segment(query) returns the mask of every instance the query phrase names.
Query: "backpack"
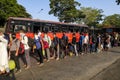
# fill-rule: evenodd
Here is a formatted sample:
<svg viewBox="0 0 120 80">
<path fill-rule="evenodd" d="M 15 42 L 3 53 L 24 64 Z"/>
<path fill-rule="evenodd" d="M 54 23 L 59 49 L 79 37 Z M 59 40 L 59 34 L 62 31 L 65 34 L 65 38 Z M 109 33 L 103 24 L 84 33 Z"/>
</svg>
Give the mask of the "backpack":
<svg viewBox="0 0 120 80">
<path fill-rule="evenodd" d="M 24 45 L 21 41 L 20 43 L 20 46 L 18 52 L 19 54 L 23 54 L 25 50 Z"/>
<path fill-rule="evenodd" d="M 29 47 L 33 47 L 34 43 L 34 39 L 31 38 L 26 36 L 28 39 L 28 45 Z M 25 35 L 23 38 L 24 40 Z"/>
<path fill-rule="evenodd" d="M 66 47 L 65 41 L 62 39 L 60 39 L 59 43 L 61 48 Z"/>
<path fill-rule="evenodd" d="M 25 50 L 24 45 L 21 41 L 20 43 L 19 50 L 18 49 L 18 54 L 23 54 Z M 17 43 L 18 39 L 15 40 L 16 45 L 17 47 Z"/>
<path fill-rule="evenodd" d="M 56 47 L 57 45 L 58 43 L 59 45 L 59 40 L 56 36 L 53 40 L 53 46 Z"/>
<path fill-rule="evenodd" d="M 34 43 L 34 39 L 33 39 L 29 37 L 28 38 L 28 45 L 29 47 L 33 47 Z"/>
<path fill-rule="evenodd" d="M 63 41 L 63 45 L 67 46 L 68 44 L 68 38 L 65 34 L 65 36 L 63 36 L 61 41 Z"/>
</svg>

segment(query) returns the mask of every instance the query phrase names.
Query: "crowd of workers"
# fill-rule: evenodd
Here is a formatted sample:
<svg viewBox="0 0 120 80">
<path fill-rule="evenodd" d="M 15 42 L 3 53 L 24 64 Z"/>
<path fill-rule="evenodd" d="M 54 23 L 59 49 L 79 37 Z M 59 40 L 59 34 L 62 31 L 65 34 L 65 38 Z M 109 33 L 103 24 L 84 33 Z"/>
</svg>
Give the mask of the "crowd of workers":
<svg viewBox="0 0 120 80">
<path fill-rule="evenodd" d="M 9 36 L 0 32 L 0 75 L 5 74 L 3 73 L 8 73 L 10 72 L 9 67 L 9 60 L 14 60 L 16 66 L 14 72 L 12 70 L 12 73 L 17 73 L 21 72 L 21 66 L 19 60 L 20 57 L 21 59 L 24 64 L 23 68 L 24 67 L 26 69 L 30 69 L 31 67 L 31 63 L 30 54 L 37 54 L 39 59 L 37 64 L 40 66 L 43 66 L 45 61 L 49 62 L 51 59 L 55 59 L 58 60 L 62 58 L 66 58 L 68 56 L 77 56 L 86 54 L 91 53 L 98 53 L 102 51 L 108 51 L 110 47 L 118 46 L 119 44 L 120 38 L 120 34 L 116 32 L 115 32 L 111 34 L 106 33 L 104 34 L 89 34 L 88 32 L 82 33 L 77 32 L 72 33 L 72 37 L 71 42 L 69 38 L 69 37 L 66 32 L 63 32 L 61 38 L 60 38 L 55 34 L 57 33 L 52 33 L 53 37 L 51 40 L 51 38 L 47 33 L 47 32 L 44 33 L 44 37 L 41 33 L 42 32 L 35 32 L 34 35 L 34 39 L 30 41 L 30 39 L 23 30 L 21 30 L 19 39 L 17 38 L 15 33 L 9 34 Z M 80 35 L 75 35 L 78 34 Z"/>
</svg>

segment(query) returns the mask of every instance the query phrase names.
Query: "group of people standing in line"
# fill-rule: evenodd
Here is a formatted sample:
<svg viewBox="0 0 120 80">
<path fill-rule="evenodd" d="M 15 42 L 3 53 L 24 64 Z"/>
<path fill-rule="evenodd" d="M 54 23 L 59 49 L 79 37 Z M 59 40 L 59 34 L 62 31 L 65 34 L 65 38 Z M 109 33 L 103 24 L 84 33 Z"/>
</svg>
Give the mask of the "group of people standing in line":
<svg viewBox="0 0 120 80">
<path fill-rule="evenodd" d="M 51 59 L 55 59 L 58 60 L 62 58 L 66 58 L 68 55 L 70 56 L 74 55 L 77 56 L 89 53 L 93 53 L 103 51 L 107 51 L 111 47 L 117 46 L 119 41 L 120 41 L 120 37 L 119 33 L 116 32 L 112 34 L 104 33 L 106 34 L 89 34 L 88 32 L 84 33 L 80 33 L 79 38 L 79 40 L 76 40 L 76 33 L 73 33 L 72 36 L 72 40 L 73 41 L 69 42 L 69 39 L 65 32 L 63 32 L 63 34 L 62 38 L 58 38 L 56 35 L 56 33 L 53 33 L 53 40 L 51 40 L 50 36 L 45 32 L 43 37 L 41 37 L 41 33 L 39 32 L 35 32 L 34 34 L 34 38 L 31 42 L 32 46 L 30 46 L 29 39 L 29 37 L 25 34 L 24 30 L 21 30 L 20 33 L 20 38 L 18 39 L 16 38 L 16 34 L 14 33 L 13 32 L 10 36 L 9 34 L 9 38 L 5 36 L 6 35 L 1 32 L 0 33 L 0 74 L 6 73 L 7 72 L 9 68 L 9 63 L 8 65 L 9 59 L 14 60 L 16 65 L 15 72 L 16 73 L 17 73 L 21 72 L 21 68 L 19 60 L 20 57 L 24 64 L 23 68 L 28 69 L 31 67 L 30 54 L 32 53 L 37 54 L 39 59 L 37 64 L 40 66 L 43 66 L 45 59 L 48 63 Z M 33 42 L 33 45 L 32 43 Z"/>
</svg>

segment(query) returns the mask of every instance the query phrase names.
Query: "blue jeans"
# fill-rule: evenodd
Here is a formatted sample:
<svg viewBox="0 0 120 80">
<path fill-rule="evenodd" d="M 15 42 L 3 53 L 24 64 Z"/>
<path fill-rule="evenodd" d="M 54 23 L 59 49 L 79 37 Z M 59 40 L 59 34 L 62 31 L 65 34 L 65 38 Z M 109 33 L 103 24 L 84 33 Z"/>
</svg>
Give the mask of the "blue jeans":
<svg viewBox="0 0 120 80">
<path fill-rule="evenodd" d="M 95 52 L 95 43 L 93 43 L 92 46 L 92 51 Z"/>
<path fill-rule="evenodd" d="M 93 43 L 94 44 L 90 44 L 90 53 L 93 52 L 95 52 L 95 44 Z"/>
</svg>

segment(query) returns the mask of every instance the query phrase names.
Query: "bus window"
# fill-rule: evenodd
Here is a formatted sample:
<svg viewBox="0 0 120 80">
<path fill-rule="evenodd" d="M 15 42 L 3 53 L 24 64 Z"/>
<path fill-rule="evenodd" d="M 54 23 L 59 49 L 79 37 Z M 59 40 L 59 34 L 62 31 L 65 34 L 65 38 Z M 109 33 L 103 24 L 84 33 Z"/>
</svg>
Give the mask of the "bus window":
<svg viewBox="0 0 120 80">
<path fill-rule="evenodd" d="M 31 27 L 28 26 L 28 32 L 31 32 L 32 31 Z"/>
<path fill-rule="evenodd" d="M 43 26 L 43 31 L 46 32 L 50 31 L 49 30 L 49 29 L 46 25 L 44 28 Z"/>
<path fill-rule="evenodd" d="M 82 32 L 82 28 L 80 26 L 79 31 L 80 32 Z"/>
<path fill-rule="evenodd" d="M 8 32 L 14 32 L 14 27 L 16 26 L 12 25 L 9 25 L 11 26 L 6 29 L 8 29 L 9 28 Z"/>
<path fill-rule="evenodd" d="M 73 27 L 71 25 L 69 28 L 70 33 L 71 32 L 73 32 Z"/>
<path fill-rule="evenodd" d="M 60 31 L 59 30 L 57 26 L 52 26 L 52 30 L 50 31 L 56 32 Z"/>
<path fill-rule="evenodd" d="M 71 26 L 72 33 L 73 32 L 78 32 L 79 31 L 79 27 L 77 26 Z"/>
<path fill-rule="evenodd" d="M 14 30 L 14 32 L 19 32 L 17 31 L 23 30 L 27 31 L 26 26 L 20 25 L 15 25 Z"/>
<path fill-rule="evenodd" d="M 40 31 L 40 26 L 35 26 L 34 25 L 33 30 L 34 33 Z"/>
<path fill-rule="evenodd" d="M 68 30 L 66 26 L 62 26 L 62 30 L 63 32 L 67 32 Z"/>
<path fill-rule="evenodd" d="M 113 30 L 112 28 L 108 28 L 107 30 L 106 28 L 106 32 L 110 33 L 114 31 Z"/>
<path fill-rule="evenodd" d="M 59 32 L 59 31 L 58 27 L 54 27 L 54 32 Z"/>
</svg>

